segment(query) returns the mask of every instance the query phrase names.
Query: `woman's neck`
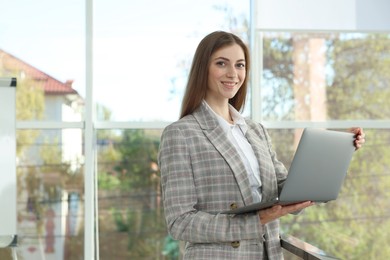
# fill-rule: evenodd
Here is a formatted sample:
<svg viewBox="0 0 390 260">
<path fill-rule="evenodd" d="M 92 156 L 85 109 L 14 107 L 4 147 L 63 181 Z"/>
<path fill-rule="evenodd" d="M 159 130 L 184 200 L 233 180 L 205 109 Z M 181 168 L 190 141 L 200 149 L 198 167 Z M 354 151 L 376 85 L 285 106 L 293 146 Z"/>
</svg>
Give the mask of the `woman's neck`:
<svg viewBox="0 0 390 260">
<path fill-rule="evenodd" d="M 211 102 L 210 100 L 206 100 L 207 104 L 212 108 L 214 112 L 226 120 L 227 122 L 232 123 L 234 123 L 233 122 L 232 118 L 230 114 L 229 106 L 228 102 Z"/>
</svg>

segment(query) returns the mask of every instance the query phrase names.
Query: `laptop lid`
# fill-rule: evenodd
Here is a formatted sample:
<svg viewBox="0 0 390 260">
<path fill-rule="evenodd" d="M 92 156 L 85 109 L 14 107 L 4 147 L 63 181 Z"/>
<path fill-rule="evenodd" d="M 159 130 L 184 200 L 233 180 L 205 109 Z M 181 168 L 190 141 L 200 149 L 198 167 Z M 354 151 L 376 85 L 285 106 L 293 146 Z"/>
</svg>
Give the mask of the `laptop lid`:
<svg viewBox="0 0 390 260">
<path fill-rule="evenodd" d="M 337 198 L 351 161 L 355 148 L 353 143 L 354 137 L 353 133 L 345 132 L 319 129 L 305 128 L 303 132 L 298 146 L 291 165 L 289 169 L 289 173 L 280 195 L 280 201 L 287 202 L 296 202 L 309 200 L 316 202 L 326 202 Z"/>
<path fill-rule="evenodd" d="M 267 208 L 277 204 L 285 205 L 305 201 L 326 202 L 337 198 L 346 174 L 355 149 L 353 142 L 355 137 L 352 133 L 319 129 L 305 128 L 303 132 L 291 165 L 289 171 L 288 175 L 281 192 L 279 198 L 275 198 L 271 201 L 264 201 L 242 207 L 235 209 L 221 212 L 225 214 L 242 214 Z"/>
</svg>

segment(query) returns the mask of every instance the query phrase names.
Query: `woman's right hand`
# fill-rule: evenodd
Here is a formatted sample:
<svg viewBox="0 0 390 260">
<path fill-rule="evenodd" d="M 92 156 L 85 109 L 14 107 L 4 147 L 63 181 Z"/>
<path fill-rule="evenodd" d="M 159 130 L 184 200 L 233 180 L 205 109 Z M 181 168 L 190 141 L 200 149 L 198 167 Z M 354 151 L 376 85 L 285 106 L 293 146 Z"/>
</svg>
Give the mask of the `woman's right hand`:
<svg viewBox="0 0 390 260">
<path fill-rule="evenodd" d="M 268 223 L 283 216 L 291 213 L 296 212 L 310 206 L 314 205 L 315 203 L 310 201 L 306 201 L 304 202 L 298 203 L 284 206 L 280 205 L 276 205 L 270 208 L 264 209 L 265 210 L 260 210 L 258 213 L 260 217 L 260 221 L 263 225 Z"/>
</svg>

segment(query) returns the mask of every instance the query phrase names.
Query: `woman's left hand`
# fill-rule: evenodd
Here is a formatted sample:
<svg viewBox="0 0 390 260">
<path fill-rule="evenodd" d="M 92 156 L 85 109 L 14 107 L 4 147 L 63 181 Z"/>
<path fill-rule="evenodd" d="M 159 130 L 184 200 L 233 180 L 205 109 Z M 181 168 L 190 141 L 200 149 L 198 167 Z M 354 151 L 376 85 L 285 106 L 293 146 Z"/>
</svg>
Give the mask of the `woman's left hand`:
<svg viewBox="0 0 390 260">
<path fill-rule="evenodd" d="M 354 134 L 355 134 L 354 147 L 355 145 L 356 150 L 357 150 L 362 147 L 362 146 L 365 142 L 365 134 L 363 130 L 363 128 L 357 127 L 353 127 L 348 130 Z"/>
</svg>

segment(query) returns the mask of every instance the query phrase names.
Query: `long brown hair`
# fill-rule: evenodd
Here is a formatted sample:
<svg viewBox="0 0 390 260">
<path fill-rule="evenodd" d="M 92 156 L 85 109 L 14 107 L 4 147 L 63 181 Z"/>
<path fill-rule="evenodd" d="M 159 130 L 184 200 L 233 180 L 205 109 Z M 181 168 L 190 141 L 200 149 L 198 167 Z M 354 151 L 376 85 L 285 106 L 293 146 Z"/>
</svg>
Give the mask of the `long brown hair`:
<svg viewBox="0 0 390 260">
<path fill-rule="evenodd" d="M 242 85 L 234 97 L 229 100 L 229 102 L 235 109 L 239 111 L 244 108 L 247 90 L 247 82 L 249 74 L 250 64 L 249 50 L 242 40 L 234 34 L 222 31 L 218 31 L 211 33 L 202 39 L 195 52 L 186 88 L 182 103 L 180 118 L 192 113 L 200 105 L 206 94 L 207 89 L 209 64 L 210 64 L 210 59 L 213 53 L 224 47 L 235 44 L 238 44 L 243 50 L 245 57 L 246 76 Z"/>
</svg>

